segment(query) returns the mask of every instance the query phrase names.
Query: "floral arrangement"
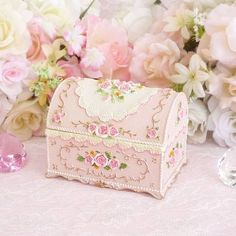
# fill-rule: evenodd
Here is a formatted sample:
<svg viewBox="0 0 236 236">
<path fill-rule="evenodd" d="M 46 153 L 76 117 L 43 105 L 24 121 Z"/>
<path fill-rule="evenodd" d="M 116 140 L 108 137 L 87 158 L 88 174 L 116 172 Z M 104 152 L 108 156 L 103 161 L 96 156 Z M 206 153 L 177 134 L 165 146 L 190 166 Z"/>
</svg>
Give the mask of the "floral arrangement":
<svg viewBox="0 0 236 236">
<path fill-rule="evenodd" d="M 146 86 L 169 87 L 179 92 L 184 92 L 189 100 L 189 141 L 196 143 L 204 143 L 208 133 L 213 135 L 214 140 L 221 146 L 231 146 L 236 145 L 236 37 L 235 29 L 236 25 L 236 6 L 233 1 L 227 0 L 165 0 L 161 1 L 149 0 L 119 0 L 115 1 L 103 0 L 84 1 L 67 0 L 0 0 L 1 5 L 0 12 L 0 130 L 13 134 L 23 140 L 36 136 L 44 135 L 45 121 L 49 104 L 54 91 L 61 82 L 70 76 L 87 77 L 102 80 L 108 78 L 124 81 L 133 81 L 133 87 L 137 81 Z M 122 94 L 132 92 L 132 88 L 126 88 L 122 82 L 118 84 L 101 82 L 100 93 L 106 98 L 114 99 L 114 94 L 108 94 L 105 89 L 110 86 L 114 87 L 114 93 L 119 93 L 118 99 L 122 101 Z M 55 118 L 59 123 L 62 114 L 58 114 Z"/>
</svg>

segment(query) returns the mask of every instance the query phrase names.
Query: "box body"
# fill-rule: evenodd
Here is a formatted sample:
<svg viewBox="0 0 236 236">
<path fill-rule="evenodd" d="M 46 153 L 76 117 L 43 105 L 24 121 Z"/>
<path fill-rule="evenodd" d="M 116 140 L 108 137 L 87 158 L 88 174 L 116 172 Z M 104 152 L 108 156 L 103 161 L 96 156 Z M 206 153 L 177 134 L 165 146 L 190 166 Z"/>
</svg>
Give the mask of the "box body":
<svg viewBox="0 0 236 236">
<path fill-rule="evenodd" d="M 96 185 L 102 187 L 108 187 L 120 190 L 127 189 L 139 192 L 146 192 L 157 198 L 162 198 L 182 167 L 186 162 L 187 112 L 187 101 L 185 95 L 168 89 L 147 88 L 131 82 L 123 82 L 106 80 L 102 81 L 87 79 L 70 78 L 62 83 L 56 91 L 52 100 L 48 115 L 47 126 L 48 172 L 49 177 L 61 176 L 71 180 L 77 180 L 81 182 Z"/>
</svg>

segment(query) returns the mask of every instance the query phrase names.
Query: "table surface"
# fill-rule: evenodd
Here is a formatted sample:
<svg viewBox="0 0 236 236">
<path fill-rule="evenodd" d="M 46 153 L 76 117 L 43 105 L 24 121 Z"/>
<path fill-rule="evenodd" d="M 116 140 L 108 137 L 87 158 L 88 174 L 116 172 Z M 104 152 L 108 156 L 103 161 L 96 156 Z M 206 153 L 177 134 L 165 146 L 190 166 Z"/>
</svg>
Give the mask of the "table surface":
<svg viewBox="0 0 236 236">
<path fill-rule="evenodd" d="M 224 186 L 217 177 L 217 162 L 220 156 L 224 153 L 225 149 L 218 147 L 211 141 L 203 145 L 188 145 L 188 151 L 189 163 L 182 170 L 176 181 L 163 200 L 157 200 L 148 195 L 124 191 L 118 191 L 85 185 L 75 181 L 68 181 L 61 178 L 45 179 L 46 165 L 46 146 L 44 138 L 35 138 L 25 143 L 29 160 L 24 169 L 15 173 L 5 174 L 0 174 L 0 236 L 71 236 L 75 235 L 84 236 L 107 236 L 111 235 L 128 236 L 196 236 L 236 236 L 236 189 Z"/>
</svg>

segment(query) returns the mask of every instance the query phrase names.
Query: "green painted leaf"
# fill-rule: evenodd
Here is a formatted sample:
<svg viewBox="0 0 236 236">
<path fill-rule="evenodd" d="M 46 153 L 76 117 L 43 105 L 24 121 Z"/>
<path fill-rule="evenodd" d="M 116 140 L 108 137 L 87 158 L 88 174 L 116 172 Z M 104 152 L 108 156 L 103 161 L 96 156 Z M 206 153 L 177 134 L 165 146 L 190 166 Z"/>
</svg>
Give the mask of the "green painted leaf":
<svg viewBox="0 0 236 236">
<path fill-rule="evenodd" d="M 105 152 L 106 157 L 109 159 L 111 159 L 112 156 L 110 152 Z"/>
<path fill-rule="evenodd" d="M 108 166 L 105 166 L 104 168 L 105 170 L 109 170 L 112 169 Z"/>
<path fill-rule="evenodd" d="M 123 169 L 127 168 L 127 164 L 125 163 L 121 163 L 119 169 Z"/>
<path fill-rule="evenodd" d="M 86 159 L 82 156 L 78 156 L 77 159 L 78 161 L 82 162 Z"/>
</svg>

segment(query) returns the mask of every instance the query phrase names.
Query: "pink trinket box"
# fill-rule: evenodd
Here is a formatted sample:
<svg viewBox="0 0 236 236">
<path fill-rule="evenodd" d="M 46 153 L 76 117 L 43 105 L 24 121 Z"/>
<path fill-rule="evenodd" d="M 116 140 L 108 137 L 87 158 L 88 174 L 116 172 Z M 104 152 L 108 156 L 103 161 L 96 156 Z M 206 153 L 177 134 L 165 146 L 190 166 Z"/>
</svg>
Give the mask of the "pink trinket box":
<svg viewBox="0 0 236 236">
<path fill-rule="evenodd" d="M 165 196 L 166 191 L 178 174 L 181 168 L 186 162 L 186 148 L 188 113 L 186 96 L 182 93 L 177 93 L 170 89 L 148 88 L 138 84 L 113 80 L 99 80 L 71 78 L 61 83 L 53 96 L 48 115 L 46 132 L 47 136 L 48 164 L 47 177 L 54 177 L 61 176 L 71 180 L 77 180 L 84 183 L 121 190 L 125 189 L 148 193 L 159 199 Z"/>
</svg>

